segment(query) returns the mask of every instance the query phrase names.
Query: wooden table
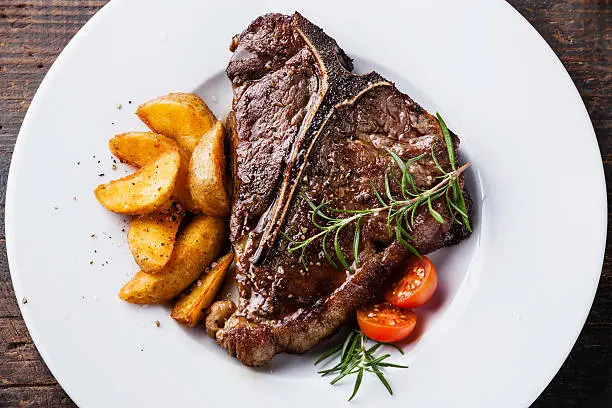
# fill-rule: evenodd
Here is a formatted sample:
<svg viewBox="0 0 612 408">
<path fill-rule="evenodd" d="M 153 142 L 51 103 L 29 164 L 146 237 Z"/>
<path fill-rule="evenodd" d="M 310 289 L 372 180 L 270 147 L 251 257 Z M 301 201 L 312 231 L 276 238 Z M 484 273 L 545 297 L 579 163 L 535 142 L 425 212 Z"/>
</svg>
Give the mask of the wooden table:
<svg viewBox="0 0 612 408">
<path fill-rule="evenodd" d="M 68 41 L 106 1 L 34 0 L 30 1 L 0 0 L 0 209 L 4 213 L 6 182 L 12 151 L 21 123 L 32 98 L 46 72 Z M 586 104 L 595 128 L 606 168 L 606 175 L 609 181 L 612 176 L 612 140 L 610 132 L 612 126 L 611 103 L 612 55 L 610 51 L 612 35 L 612 0 L 511 0 L 512 4 L 535 26 L 559 56 L 570 73 Z M 558 374 L 537 401 L 533 407 L 603 407 L 612 405 L 611 351 L 612 339 L 610 316 L 612 312 L 612 263 L 608 244 L 603 272 L 597 296 L 587 322 L 574 349 Z M 0 222 L 0 383 L 0 407 L 71 407 L 75 406 L 56 381 L 37 352 L 21 317 L 11 284 L 5 249 L 4 218 L 3 213 Z M 580 271 L 575 271 L 578 280 Z"/>
</svg>

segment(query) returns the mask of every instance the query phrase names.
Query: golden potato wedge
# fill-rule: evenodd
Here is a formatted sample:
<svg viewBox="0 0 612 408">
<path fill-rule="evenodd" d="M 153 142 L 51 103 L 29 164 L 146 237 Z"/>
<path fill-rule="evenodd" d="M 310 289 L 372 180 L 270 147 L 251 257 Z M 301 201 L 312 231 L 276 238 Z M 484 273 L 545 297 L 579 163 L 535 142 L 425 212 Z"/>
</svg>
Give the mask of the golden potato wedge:
<svg viewBox="0 0 612 408">
<path fill-rule="evenodd" d="M 178 150 L 178 144 L 174 140 L 162 135 L 151 132 L 138 132 L 134 131 L 116 135 L 109 142 L 109 147 L 113 155 L 117 157 L 120 161 L 136 167 L 141 167 L 158 158 L 161 154 L 171 150 Z"/>
<path fill-rule="evenodd" d="M 194 287 L 189 294 L 179 300 L 175 305 L 171 313 L 171 317 L 183 324 L 193 328 L 204 317 L 204 310 L 210 306 L 221 288 L 228 270 L 232 263 L 234 253 L 230 252 L 222 257 L 215 263 L 211 267 L 210 271 L 205 271 L 203 275 L 197 280 Z"/>
<path fill-rule="evenodd" d="M 151 132 L 129 132 L 117 135 L 109 141 L 109 147 L 112 153 L 123 162 L 138 167 L 142 167 L 151 161 L 156 159 L 161 154 L 169 150 L 178 149 L 177 143 L 173 140 L 165 136 Z M 181 163 L 177 177 L 175 188 L 173 195 L 186 209 L 192 212 L 200 212 L 192 198 L 188 188 L 188 169 L 190 157 L 187 153 L 181 149 Z"/>
<path fill-rule="evenodd" d="M 176 140 L 180 146 L 190 154 L 193 150 L 201 136 L 215 123 L 216 119 L 204 101 L 196 95 L 185 93 L 172 93 L 144 103 L 138 107 L 136 114 L 153 131 L 164 135 Z"/>
<path fill-rule="evenodd" d="M 156 159 L 129 176 L 100 185 L 94 191 L 96 197 L 100 203 L 109 210 L 118 213 L 137 215 L 147 214 L 157 210 L 166 204 L 174 190 L 181 159 L 177 148 L 164 153 Z"/>
<path fill-rule="evenodd" d="M 180 224 L 185 212 L 181 205 L 173 202 L 169 208 L 158 211 L 132 219 L 127 236 L 129 248 L 136 262 L 144 272 L 153 273 L 159 272 L 169 261 L 174 248 L 176 235 Z"/>
<path fill-rule="evenodd" d="M 188 210 L 193 213 L 198 213 L 199 211 L 198 207 L 193 199 L 188 187 L 188 172 L 190 157 L 184 150 L 181 150 L 181 166 L 180 166 L 174 193 L 174 197 Z"/>
<path fill-rule="evenodd" d="M 122 288 L 119 293 L 120 298 L 130 303 L 143 304 L 160 303 L 170 300 L 179 294 L 198 278 L 202 272 L 218 255 L 225 242 L 226 236 L 226 223 L 224 219 L 202 215 L 197 215 L 178 235 L 171 258 L 164 268 L 159 272 L 152 275 L 141 270 L 128 282 Z"/>
<path fill-rule="evenodd" d="M 188 176 L 188 184 L 191 195 L 196 205 L 202 213 L 221 217 L 229 215 L 230 209 L 230 201 L 225 187 L 226 177 L 226 162 L 224 148 L 224 131 L 221 122 L 217 122 L 200 140 L 195 148 L 190 160 Z"/>
</svg>

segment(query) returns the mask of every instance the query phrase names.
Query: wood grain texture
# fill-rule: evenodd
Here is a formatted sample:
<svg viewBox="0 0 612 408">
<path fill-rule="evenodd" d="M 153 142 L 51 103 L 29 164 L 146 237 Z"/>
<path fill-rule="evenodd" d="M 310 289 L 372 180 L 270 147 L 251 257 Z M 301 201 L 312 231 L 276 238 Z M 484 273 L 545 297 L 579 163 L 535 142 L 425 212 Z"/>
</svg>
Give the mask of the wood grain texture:
<svg viewBox="0 0 612 408">
<path fill-rule="evenodd" d="M 70 39 L 90 17 L 107 2 L 100 0 L 84 1 L 74 0 L 26 1 L 0 0 L 0 212 L 0 391 L 0 407 L 37 407 L 66 408 L 75 406 L 57 383 L 38 354 L 21 317 L 11 284 L 6 257 L 4 233 L 4 210 L 7 174 L 13 147 L 24 115 L 35 92 L 47 70 Z M 581 93 L 594 124 L 604 162 L 607 180 L 612 179 L 612 116 L 611 101 L 612 57 L 611 48 L 612 26 L 612 1 L 605 0 L 509 0 L 511 4 L 539 31 L 561 59 Z M 578 407 L 608 407 L 612 399 L 611 356 L 612 334 L 612 259 L 608 243 L 600 285 L 591 313 L 576 345 L 562 368 L 533 406 L 537 408 Z M 609 188 L 607 201 L 611 202 Z"/>
</svg>

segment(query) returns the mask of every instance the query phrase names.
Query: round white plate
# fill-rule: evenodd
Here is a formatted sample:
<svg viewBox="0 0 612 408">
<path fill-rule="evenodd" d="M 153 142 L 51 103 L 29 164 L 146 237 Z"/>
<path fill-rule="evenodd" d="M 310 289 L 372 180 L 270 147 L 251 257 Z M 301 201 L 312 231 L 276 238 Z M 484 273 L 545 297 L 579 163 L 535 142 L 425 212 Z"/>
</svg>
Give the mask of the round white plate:
<svg viewBox="0 0 612 408">
<path fill-rule="evenodd" d="M 309 407 L 345 405 L 351 382 L 333 387 L 317 375 L 312 364 L 316 351 L 303 356 L 278 356 L 269 367 L 257 371 L 243 367 L 198 330 L 188 330 L 171 321 L 167 306 L 138 307 L 119 301 L 117 291 L 136 270 L 125 241 L 126 218 L 109 213 L 96 203 L 91 190 L 99 183 L 124 175 L 128 169 L 120 164 L 114 171 L 106 141 L 116 133 L 145 128 L 133 114 L 138 103 L 169 92 L 196 91 L 220 117 L 229 110 L 230 88 L 224 74 L 231 37 L 262 12 L 298 10 L 328 32 L 356 60 L 358 71 L 377 69 L 431 111 L 440 111 L 462 139 L 462 154 L 474 164 L 468 178 L 475 203 L 475 233 L 467 242 L 434 255 L 443 282 L 434 302 L 423 311 L 420 334 L 394 360 L 410 364 L 410 369 L 387 372 L 396 395 L 389 397 L 377 379 L 367 378 L 352 406 L 469 407 L 526 407 L 537 397 L 558 370 L 573 345 L 589 311 L 600 275 L 606 230 L 606 198 L 602 163 L 591 124 L 579 95 L 559 60 L 533 28 L 505 2 L 488 0 L 458 1 L 258 1 L 114 1 L 102 9 L 75 37 L 58 58 L 38 90 L 22 126 L 11 165 L 6 198 L 6 238 L 12 278 L 25 321 L 40 352 L 59 382 L 80 407 L 157 407 L 247 403 L 252 407 Z"/>
</svg>

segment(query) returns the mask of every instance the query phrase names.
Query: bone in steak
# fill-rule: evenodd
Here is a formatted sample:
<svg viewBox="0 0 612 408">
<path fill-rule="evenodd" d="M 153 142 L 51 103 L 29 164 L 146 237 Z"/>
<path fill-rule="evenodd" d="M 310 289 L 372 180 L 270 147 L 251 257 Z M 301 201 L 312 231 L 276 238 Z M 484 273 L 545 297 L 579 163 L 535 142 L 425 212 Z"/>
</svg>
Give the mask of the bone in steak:
<svg viewBox="0 0 612 408">
<path fill-rule="evenodd" d="M 269 13 L 254 20 L 244 32 L 234 37 L 230 49 L 234 52 L 226 71 L 234 89 L 233 110 L 228 120 L 234 153 L 234 201 L 231 219 L 231 240 L 237 255 L 237 282 L 240 298 L 236 311 L 230 316 L 216 316 L 212 321 L 226 321 L 216 333 L 217 341 L 245 365 L 256 366 L 264 364 L 279 352 L 304 352 L 331 335 L 343 324 L 352 318 L 356 309 L 376 296 L 390 273 L 410 255 L 388 232 L 386 213 L 365 218 L 361 226 L 359 268 L 353 273 L 334 268 L 325 258 L 320 241 L 312 243 L 306 251 L 307 269 L 303 266 L 298 253 L 287 252 L 288 241 L 281 233 L 300 240 L 320 232 L 311 222 L 308 205 L 300 195 L 304 194 L 317 203 L 328 201 L 331 208 L 363 209 L 379 207 L 372 185 L 384 192 L 384 172 L 393 164 L 388 151 L 392 150 L 405 160 L 433 149 L 443 168 L 450 170 L 448 154 L 440 126 L 436 119 L 379 74 L 356 75 L 351 73 L 352 62 L 334 40 L 300 14 L 289 16 Z M 445 202 L 437 199 L 432 206 L 446 221 L 439 224 L 423 206 L 417 211 L 412 234 L 414 247 L 422 254 L 456 243 L 469 235 L 466 229 L 453 221 Z M 431 188 L 440 174 L 430 155 L 412 165 L 410 170 L 419 188 Z M 354 261 L 350 255 L 355 226 L 348 226 L 340 233 L 340 243 L 349 264 Z M 393 187 L 393 194 L 401 194 L 398 187 Z M 460 141 L 454 136 L 455 149 Z"/>
</svg>

